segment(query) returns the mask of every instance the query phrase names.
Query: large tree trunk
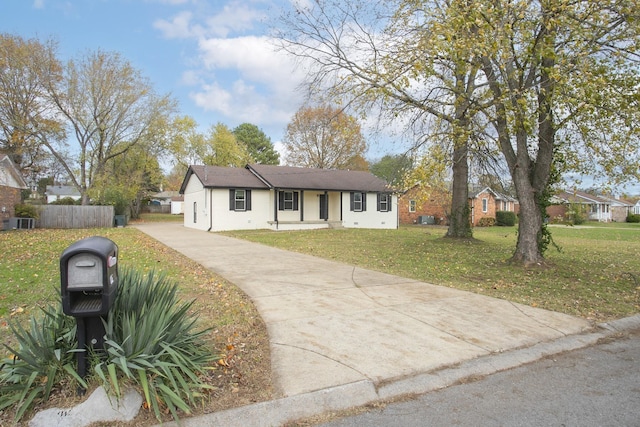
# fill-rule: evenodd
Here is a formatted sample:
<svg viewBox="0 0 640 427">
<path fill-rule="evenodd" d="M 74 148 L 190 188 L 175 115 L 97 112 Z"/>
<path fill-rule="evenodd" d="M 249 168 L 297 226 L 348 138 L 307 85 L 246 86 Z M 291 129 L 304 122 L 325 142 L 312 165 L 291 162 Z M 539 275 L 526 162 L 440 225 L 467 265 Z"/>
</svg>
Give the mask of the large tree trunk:
<svg viewBox="0 0 640 427">
<path fill-rule="evenodd" d="M 546 203 L 545 199 L 553 166 L 555 139 L 556 132 L 552 106 L 555 88 L 555 83 L 551 75 L 555 62 L 553 47 L 555 43 L 555 32 L 549 29 L 545 20 L 541 40 L 549 49 L 543 49 L 540 71 L 540 89 L 538 93 L 538 148 L 536 157 L 534 162 L 528 163 L 528 169 L 516 168 L 512 174 L 520 205 L 520 217 L 517 246 L 512 258 L 513 262 L 521 263 L 526 266 L 544 264 L 544 253 L 549 235 L 544 222 Z M 517 155 L 519 163 L 524 164 L 524 158 L 525 150 L 520 149 Z"/>
<path fill-rule="evenodd" d="M 448 230 L 445 237 L 458 238 L 472 238 L 472 232 L 469 203 L 469 189 L 468 146 L 470 122 L 469 115 L 469 100 L 466 95 L 468 85 L 473 85 L 475 73 L 469 73 L 466 61 L 459 61 L 456 70 L 456 94 L 454 120 L 451 124 L 454 144 L 452 170 L 453 174 L 451 210 Z"/>
<path fill-rule="evenodd" d="M 514 183 L 520 208 L 519 214 L 518 235 L 516 249 L 510 261 L 526 266 L 541 265 L 544 261 L 543 255 L 540 249 L 540 240 L 543 223 L 542 213 L 538 205 L 537 193 L 531 185 L 526 170 L 518 170 L 513 175 Z"/>
<path fill-rule="evenodd" d="M 449 221 L 449 226 L 445 237 L 460 238 L 472 238 L 472 233 L 470 217 L 468 182 L 468 145 L 464 143 L 454 149 L 452 170 L 453 170 L 452 198 L 451 211 Z"/>
</svg>

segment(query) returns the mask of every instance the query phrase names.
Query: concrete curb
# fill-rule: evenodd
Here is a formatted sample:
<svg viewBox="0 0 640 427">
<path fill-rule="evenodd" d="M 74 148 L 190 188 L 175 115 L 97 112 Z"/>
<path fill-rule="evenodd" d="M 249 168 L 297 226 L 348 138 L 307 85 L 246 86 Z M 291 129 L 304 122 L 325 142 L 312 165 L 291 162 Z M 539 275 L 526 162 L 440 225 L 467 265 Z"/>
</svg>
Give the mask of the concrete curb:
<svg viewBox="0 0 640 427">
<path fill-rule="evenodd" d="M 594 345 L 601 339 L 626 331 L 640 329 L 640 315 L 633 316 L 597 325 L 593 330 L 580 334 L 566 336 L 558 339 L 537 344 L 530 347 L 484 356 L 453 366 L 407 378 L 389 381 L 376 385 L 371 380 L 366 380 L 306 393 L 181 420 L 180 426 L 191 427 L 207 425 L 248 426 L 280 426 L 286 423 L 330 412 L 335 412 L 376 402 L 416 394 L 422 394 L 451 386 L 464 381 L 510 369 L 533 362 L 545 357 Z M 179 423 L 164 423 L 164 426 L 178 427 Z"/>
</svg>

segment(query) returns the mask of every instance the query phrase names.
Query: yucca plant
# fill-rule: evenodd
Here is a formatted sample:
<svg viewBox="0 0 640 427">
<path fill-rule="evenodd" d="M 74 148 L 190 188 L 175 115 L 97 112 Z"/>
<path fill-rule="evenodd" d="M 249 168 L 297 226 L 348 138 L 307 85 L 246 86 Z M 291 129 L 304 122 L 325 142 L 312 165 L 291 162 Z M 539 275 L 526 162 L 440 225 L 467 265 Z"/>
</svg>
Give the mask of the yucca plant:
<svg viewBox="0 0 640 427">
<path fill-rule="evenodd" d="M 44 308 L 40 316 L 30 316 L 28 329 L 17 323 L 9 323 L 19 347 L 15 349 L 5 344 L 6 348 L 11 352 L 12 356 L 3 360 L 0 366 L 0 411 L 11 406 L 16 410 L 14 418 L 16 422 L 22 418 L 27 410 L 31 408 L 37 403 L 48 399 L 55 385 L 60 383 L 63 377 L 70 376 L 76 380 L 80 386 L 86 387 L 86 383 L 77 374 L 74 369 L 74 354 L 76 347 L 76 327 L 75 320 L 62 312 L 61 304 Z"/>
<path fill-rule="evenodd" d="M 121 392 L 119 382 L 123 380 L 136 383 L 143 393 L 148 407 L 153 409 L 155 416 L 160 420 L 163 406 L 169 409 L 175 420 L 179 419 L 178 410 L 190 414 L 190 408 L 202 395 L 202 391 L 208 387 L 201 379 L 207 369 L 217 359 L 204 344 L 202 339 L 207 330 L 195 331 L 197 317 L 189 311 L 193 302 L 179 302 L 177 295 L 177 286 L 164 275 L 150 272 L 147 276 L 133 270 L 123 269 L 120 276 L 118 294 L 105 323 L 106 337 L 104 345 L 106 359 L 96 365 L 95 372 L 119 396 Z"/>
</svg>

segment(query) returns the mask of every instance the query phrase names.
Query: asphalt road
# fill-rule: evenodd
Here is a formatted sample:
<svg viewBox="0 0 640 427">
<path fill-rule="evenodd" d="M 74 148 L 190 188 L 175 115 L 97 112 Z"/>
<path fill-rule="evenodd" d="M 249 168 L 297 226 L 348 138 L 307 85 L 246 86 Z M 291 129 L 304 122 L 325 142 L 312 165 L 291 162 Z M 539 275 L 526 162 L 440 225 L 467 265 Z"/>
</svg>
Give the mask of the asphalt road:
<svg viewBox="0 0 640 427">
<path fill-rule="evenodd" d="M 507 371 L 494 374 L 480 380 L 451 387 L 423 395 L 417 399 L 393 404 L 358 415 L 333 421 L 322 425 L 328 427 L 369 426 L 547 426 L 640 426 L 640 330 L 636 330 L 619 337 L 587 348 L 558 355 Z"/>
</svg>

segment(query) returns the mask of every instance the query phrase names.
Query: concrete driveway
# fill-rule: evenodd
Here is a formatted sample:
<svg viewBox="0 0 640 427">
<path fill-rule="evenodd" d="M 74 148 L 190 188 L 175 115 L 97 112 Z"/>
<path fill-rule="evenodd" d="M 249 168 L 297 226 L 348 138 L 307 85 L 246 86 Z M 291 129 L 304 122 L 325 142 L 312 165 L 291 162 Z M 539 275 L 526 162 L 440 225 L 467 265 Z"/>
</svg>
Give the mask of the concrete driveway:
<svg viewBox="0 0 640 427">
<path fill-rule="evenodd" d="M 188 228 L 178 223 L 149 223 L 134 225 L 138 229 L 234 283 L 250 296 L 267 326 L 270 339 L 274 382 L 283 396 L 293 396 L 325 389 L 365 382 L 375 388 L 485 356 L 531 346 L 588 330 L 592 327 L 586 320 L 562 314 L 360 268 Z"/>
</svg>

